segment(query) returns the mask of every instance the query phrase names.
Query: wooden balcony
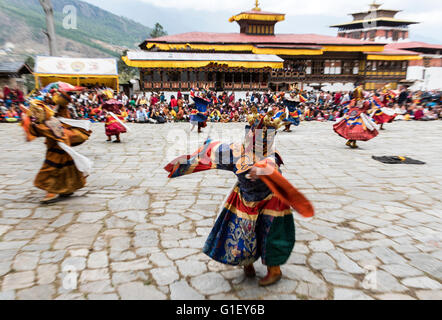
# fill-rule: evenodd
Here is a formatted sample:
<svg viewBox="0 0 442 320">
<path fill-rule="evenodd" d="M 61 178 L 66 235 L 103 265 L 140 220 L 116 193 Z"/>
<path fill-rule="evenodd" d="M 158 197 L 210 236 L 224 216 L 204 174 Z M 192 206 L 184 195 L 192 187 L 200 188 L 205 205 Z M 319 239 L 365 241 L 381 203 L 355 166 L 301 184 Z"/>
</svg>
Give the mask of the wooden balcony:
<svg viewBox="0 0 442 320">
<path fill-rule="evenodd" d="M 171 82 L 143 82 L 143 88 L 148 90 L 167 91 L 176 91 L 180 90 L 184 91 L 188 91 L 193 88 L 202 88 L 207 86 L 210 88 L 214 89 L 216 85 L 220 86 L 219 82 L 218 84 L 213 81 L 206 82 L 204 81 L 182 82 L 176 81 Z M 244 91 L 253 90 L 268 89 L 268 82 L 262 82 L 242 83 L 226 82 L 221 84 L 223 90 L 246 90 Z M 221 89 L 218 86 L 217 90 Z"/>
</svg>

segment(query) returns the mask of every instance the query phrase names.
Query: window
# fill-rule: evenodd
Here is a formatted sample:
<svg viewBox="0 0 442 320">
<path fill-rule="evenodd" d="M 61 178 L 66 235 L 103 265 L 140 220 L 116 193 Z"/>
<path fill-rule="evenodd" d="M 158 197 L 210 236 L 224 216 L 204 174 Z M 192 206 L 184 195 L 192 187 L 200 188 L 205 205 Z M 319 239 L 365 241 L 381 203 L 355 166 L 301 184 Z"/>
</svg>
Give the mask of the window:
<svg viewBox="0 0 442 320">
<path fill-rule="evenodd" d="M 402 64 L 402 70 L 405 71 L 406 71 L 408 66 L 408 62 L 407 61 L 403 61 Z"/>
<path fill-rule="evenodd" d="M 161 81 L 161 76 L 159 71 L 154 71 L 153 74 L 153 81 L 157 82 L 160 81 Z"/>
<path fill-rule="evenodd" d="M 306 63 L 305 73 L 308 74 L 312 74 L 312 60 L 307 60 Z"/>
<path fill-rule="evenodd" d="M 170 81 L 179 81 L 180 77 L 180 72 L 172 71 L 168 72 L 167 73 L 167 80 Z"/>
<path fill-rule="evenodd" d="M 315 61 L 314 59 L 313 64 L 313 74 L 324 74 L 324 61 L 317 60 Z"/>
<path fill-rule="evenodd" d="M 339 60 L 325 60 L 324 67 L 324 74 L 341 74 L 341 61 Z"/>
<path fill-rule="evenodd" d="M 358 74 L 359 72 L 359 68 L 360 62 L 358 60 L 354 60 L 353 63 L 353 74 Z"/>
</svg>

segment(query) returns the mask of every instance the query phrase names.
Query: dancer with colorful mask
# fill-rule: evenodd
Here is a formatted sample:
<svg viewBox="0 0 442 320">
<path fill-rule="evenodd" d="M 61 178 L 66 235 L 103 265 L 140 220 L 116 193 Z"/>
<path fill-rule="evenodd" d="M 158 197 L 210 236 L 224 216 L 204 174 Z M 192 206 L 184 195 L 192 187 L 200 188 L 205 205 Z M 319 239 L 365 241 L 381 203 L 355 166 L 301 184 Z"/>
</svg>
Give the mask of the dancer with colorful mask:
<svg viewBox="0 0 442 320">
<path fill-rule="evenodd" d="M 120 107 L 122 106 L 122 103 L 113 99 L 105 101 L 102 108 L 106 113 L 105 132 L 107 137 L 108 137 L 107 141 L 112 142 L 112 137 L 113 136 L 117 137 L 113 142 L 116 143 L 121 143 L 120 134 L 127 132 L 127 127 L 124 122 L 125 120 L 121 113 Z"/>
<path fill-rule="evenodd" d="M 43 165 L 36 177 L 34 183 L 35 186 L 47 192 L 46 196 L 40 201 L 45 204 L 51 203 L 70 196 L 76 191 L 84 187 L 86 183 L 86 178 L 90 173 L 92 166 L 92 161 L 75 151 L 72 147 L 80 145 L 89 139 L 92 132 L 90 129 L 91 125 L 90 121 L 70 119 L 70 115 L 67 107 L 71 100 L 69 95 L 64 92 L 54 92 L 51 99 L 56 106 L 53 108 L 47 104 L 39 100 L 31 100 L 29 108 L 22 107 L 23 112 L 22 117 L 22 124 L 26 134 L 27 141 L 31 141 L 38 137 L 45 137 L 47 150 L 45 160 Z"/>
<path fill-rule="evenodd" d="M 334 124 L 333 128 L 336 133 L 342 137 L 348 140 L 346 145 L 353 149 L 358 148 L 356 141 L 368 141 L 379 135 L 377 124 L 367 115 L 367 111 L 371 108 L 371 103 L 367 100 L 363 100 L 363 95 L 360 88 L 357 88 L 354 93 L 354 98 L 350 103 L 348 107 L 349 109 L 347 113 Z"/>
<path fill-rule="evenodd" d="M 295 242 L 295 227 L 291 207 L 307 218 L 314 215 L 314 210 L 310 202 L 281 175 L 280 167 L 283 163 L 282 158 L 274 147 L 276 130 L 283 124 L 281 118 L 273 119 L 273 112 L 264 116 L 258 114 L 256 108 L 253 114 L 248 117 L 249 125 L 246 131 L 246 139 L 244 143 L 225 144 L 208 139 L 198 151 L 191 155 L 182 156 L 174 160 L 166 166 L 165 170 L 169 173 L 169 178 L 174 178 L 198 172 L 214 169 L 226 170 L 234 173 L 238 179 L 226 201 L 212 230 L 203 248 L 203 252 L 213 259 L 221 263 L 236 266 L 242 266 L 247 277 L 256 277 L 253 263 L 261 258 L 263 264 L 267 266 L 267 275 L 259 281 L 259 285 L 266 286 L 273 284 L 280 280 L 282 276 L 280 266 L 286 263 L 292 252 Z"/>
</svg>

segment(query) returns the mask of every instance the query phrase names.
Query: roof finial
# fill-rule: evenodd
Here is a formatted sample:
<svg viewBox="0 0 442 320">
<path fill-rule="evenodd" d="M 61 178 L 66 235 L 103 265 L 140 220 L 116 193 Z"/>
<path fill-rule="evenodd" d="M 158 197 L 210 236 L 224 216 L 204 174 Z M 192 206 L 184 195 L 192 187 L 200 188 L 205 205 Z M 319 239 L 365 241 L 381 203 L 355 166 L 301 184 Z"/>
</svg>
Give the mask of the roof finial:
<svg viewBox="0 0 442 320">
<path fill-rule="evenodd" d="M 253 11 L 261 11 L 261 8 L 259 8 L 259 0 L 255 0 L 255 9 L 254 7 Z"/>
<path fill-rule="evenodd" d="M 375 10 L 379 8 L 382 4 L 376 2 L 376 0 L 373 0 L 373 3 L 369 5 L 370 7 L 370 9 Z"/>
</svg>

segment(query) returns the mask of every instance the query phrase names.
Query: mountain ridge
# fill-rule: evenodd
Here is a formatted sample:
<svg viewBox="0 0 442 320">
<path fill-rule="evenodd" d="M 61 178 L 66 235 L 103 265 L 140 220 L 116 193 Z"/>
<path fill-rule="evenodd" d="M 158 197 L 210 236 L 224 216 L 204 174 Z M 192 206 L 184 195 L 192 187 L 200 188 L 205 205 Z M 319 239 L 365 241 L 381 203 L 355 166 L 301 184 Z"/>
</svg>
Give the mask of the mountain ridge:
<svg viewBox="0 0 442 320">
<path fill-rule="evenodd" d="M 103 57 L 118 57 L 124 49 L 135 49 L 139 43 L 149 36 L 152 29 L 128 18 L 114 14 L 89 3 L 78 0 L 58 0 L 53 2 L 55 26 L 56 30 L 58 55 L 62 56 Z M 45 15 L 38 0 L 0 0 L 0 56 L 18 57 L 20 58 L 38 55 L 48 55 L 49 51 L 46 37 L 43 32 L 46 28 Z M 63 24 L 64 15 L 62 10 L 68 5 L 74 6 L 77 13 L 77 29 L 64 29 Z"/>
</svg>

